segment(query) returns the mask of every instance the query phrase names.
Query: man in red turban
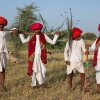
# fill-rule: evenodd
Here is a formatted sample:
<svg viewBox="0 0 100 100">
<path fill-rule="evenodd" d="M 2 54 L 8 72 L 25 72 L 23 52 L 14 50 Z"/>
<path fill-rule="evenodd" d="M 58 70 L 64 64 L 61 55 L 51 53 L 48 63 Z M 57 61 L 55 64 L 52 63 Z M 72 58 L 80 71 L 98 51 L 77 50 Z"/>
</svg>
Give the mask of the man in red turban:
<svg viewBox="0 0 100 100">
<path fill-rule="evenodd" d="M 91 46 L 90 48 L 89 46 L 89 51 L 94 51 L 93 65 L 95 68 L 96 72 L 96 76 L 97 90 L 96 91 L 100 93 L 100 35 L 93 43 Z M 100 33 L 100 23 L 98 26 L 98 30 Z"/>
<path fill-rule="evenodd" d="M 72 86 L 73 72 L 74 74 L 76 70 L 77 71 L 80 73 L 81 81 L 81 90 L 85 89 L 84 88 L 85 76 L 84 72 L 84 68 L 82 59 L 83 51 L 85 54 L 86 51 L 85 44 L 82 38 L 81 40 L 80 38 L 82 31 L 81 29 L 74 27 L 72 30 L 72 36 L 71 34 L 72 40 L 72 42 L 69 46 L 69 42 L 66 43 L 66 46 L 64 51 L 64 55 L 65 61 L 67 65 L 67 67 L 68 81 L 70 90 L 74 89 L 73 88 Z"/>
<path fill-rule="evenodd" d="M 24 43 L 28 42 L 28 70 L 27 74 L 30 76 L 32 76 L 32 82 L 31 86 L 34 87 L 36 87 L 36 80 L 38 81 L 40 86 L 44 86 L 45 80 L 45 75 L 46 69 L 44 65 L 45 64 L 47 63 L 47 57 L 46 42 L 47 42 L 51 44 L 55 44 L 58 37 L 58 33 L 56 31 L 54 39 L 52 40 L 45 34 L 41 32 L 41 31 L 43 27 L 43 25 L 41 23 L 37 22 L 38 23 L 34 23 L 29 27 L 30 29 L 33 33 L 33 34 L 30 38 L 30 35 L 26 40 L 22 34 L 20 34 L 21 41 Z"/>
<path fill-rule="evenodd" d="M 5 74 L 5 68 L 7 64 L 7 50 L 5 38 L 6 32 L 3 31 L 5 25 L 6 26 L 7 25 L 7 21 L 4 17 L 0 16 L 0 94 L 2 91 L 4 86 Z"/>
<path fill-rule="evenodd" d="M 7 64 L 8 52 L 6 42 L 7 42 L 6 39 L 7 36 L 5 36 L 9 33 L 13 33 L 13 31 L 7 32 L 9 31 L 4 31 L 4 27 L 7 25 L 7 21 L 4 17 L 0 16 L 0 95 L 4 89 L 6 89 L 4 86 L 5 75 L 5 71 Z"/>
</svg>

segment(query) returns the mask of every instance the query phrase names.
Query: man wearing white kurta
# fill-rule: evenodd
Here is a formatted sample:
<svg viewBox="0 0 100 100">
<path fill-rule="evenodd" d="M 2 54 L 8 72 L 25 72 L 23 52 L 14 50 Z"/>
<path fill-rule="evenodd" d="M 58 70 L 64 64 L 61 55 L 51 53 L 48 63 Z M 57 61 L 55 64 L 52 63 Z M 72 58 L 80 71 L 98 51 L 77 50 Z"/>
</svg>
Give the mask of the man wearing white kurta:
<svg viewBox="0 0 100 100">
<path fill-rule="evenodd" d="M 98 49 L 97 60 L 97 64 L 95 65 L 96 75 L 96 79 L 97 85 L 100 89 L 100 43 L 97 44 L 99 44 L 98 47 Z M 96 46 L 97 38 L 91 46 L 90 48 L 89 46 L 89 51 L 95 51 L 97 48 Z"/>
<path fill-rule="evenodd" d="M 72 39 L 71 47 L 69 47 L 69 43 L 67 41 L 66 46 L 64 52 L 64 56 L 66 64 L 67 64 L 67 68 L 68 80 L 70 89 L 72 89 L 72 82 L 73 72 L 77 70 L 80 74 L 81 78 L 81 89 L 83 89 L 84 85 L 85 78 L 84 69 L 82 58 L 83 53 L 85 53 L 86 49 L 85 48 L 85 44 L 83 40 L 84 39 L 79 39 L 79 37 L 82 32 L 79 28 L 73 28 L 72 31 L 72 35 L 73 41 Z"/>
<path fill-rule="evenodd" d="M 11 31 L 0 31 L 0 72 L 4 71 L 2 70 L 6 68 L 7 64 L 7 59 L 9 58 L 7 46 L 6 43 L 7 43 L 6 39 L 7 41 L 8 36 L 10 33 L 14 33 L 14 30 L 9 30 Z"/>
<path fill-rule="evenodd" d="M 39 85 L 43 85 L 45 82 L 45 77 L 46 69 L 43 62 L 42 63 L 41 56 L 41 48 L 40 43 L 39 36 L 40 35 L 36 34 L 36 43 L 35 48 L 34 59 L 33 63 L 34 61 L 32 69 L 33 70 L 32 75 L 32 82 L 31 86 L 34 87 L 36 86 L 36 78 L 38 80 L 39 84 Z M 47 42 L 54 45 L 55 44 L 58 37 L 58 35 L 55 35 L 54 39 L 52 41 L 45 33 L 44 35 L 46 42 Z M 23 35 L 21 34 L 20 33 L 20 38 L 23 43 L 25 43 L 29 41 L 30 39 L 30 35 L 29 37 L 25 39 Z M 35 34 L 34 32 L 33 34 Z"/>
<path fill-rule="evenodd" d="M 68 55 L 69 49 L 68 51 L 69 47 L 68 43 L 67 41 L 66 45 L 64 53 L 64 57 L 66 62 L 67 60 L 71 62 L 69 67 L 68 65 L 67 68 L 67 74 L 69 74 L 73 72 L 71 71 L 77 70 L 81 73 L 84 73 L 84 69 L 82 60 L 82 56 L 83 52 L 87 51 L 86 50 L 85 48 L 85 44 L 83 40 L 84 39 L 79 39 L 81 40 L 73 40 L 72 45 L 72 49 L 71 49 L 69 57 Z"/>
<path fill-rule="evenodd" d="M 6 89 L 4 86 L 5 74 L 5 69 L 7 65 L 8 52 L 6 44 L 7 35 L 10 33 L 13 33 L 13 31 L 8 31 L 10 32 L 4 31 L 4 27 L 7 25 L 7 21 L 4 17 L 0 16 L 0 93 L 1 95 L 2 91 Z"/>
<path fill-rule="evenodd" d="M 0 72 L 4 71 L 2 70 L 5 69 L 5 68 L 7 64 L 7 60 L 8 52 L 6 44 L 6 39 L 8 32 L 0 31 Z"/>
</svg>

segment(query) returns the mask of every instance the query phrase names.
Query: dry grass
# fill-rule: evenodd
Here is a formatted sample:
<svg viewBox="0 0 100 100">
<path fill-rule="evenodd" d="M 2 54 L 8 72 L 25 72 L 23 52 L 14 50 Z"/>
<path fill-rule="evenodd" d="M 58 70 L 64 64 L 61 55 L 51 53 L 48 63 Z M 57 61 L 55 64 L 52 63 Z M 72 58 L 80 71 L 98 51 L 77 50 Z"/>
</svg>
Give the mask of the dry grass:
<svg viewBox="0 0 100 100">
<path fill-rule="evenodd" d="M 4 92 L 0 100 L 100 100 L 100 94 L 91 94 L 91 91 L 94 91 L 96 87 L 95 76 L 94 68 L 92 67 L 89 69 L 85 68 L 86 78 L 86 88 L 88 88 L 89 92 L 84 93 L 80 91 L 80 77 L 78 73 L 75 73 L 73 81 L 73 85 L 77 87 L 71 93 L 68 89 L 68 85 L 66 71 L 66 67 L 63 56 L 63 51 L 54 50 L 50 51 L 52 52 L 52 55 L 49 55 L 48 53 L 48 62 L 46 66 L 47 71 L 46 76 L 46 80 L 47 88 L 43 88 L 33 89 L 31 86 L 31 77 L 27 76 L 27 55 L 27 51 L 25 50 L 21 50 L 20 53 L 20 64 L 18 65 L 13 64 L 9 63 L 9 64 L 6 71 L 6 79 L 5 84 L 8 90 L 7 92 Z M 88 81 L 89 79 L 89 85 L 87 85 Z"/>
</svg>

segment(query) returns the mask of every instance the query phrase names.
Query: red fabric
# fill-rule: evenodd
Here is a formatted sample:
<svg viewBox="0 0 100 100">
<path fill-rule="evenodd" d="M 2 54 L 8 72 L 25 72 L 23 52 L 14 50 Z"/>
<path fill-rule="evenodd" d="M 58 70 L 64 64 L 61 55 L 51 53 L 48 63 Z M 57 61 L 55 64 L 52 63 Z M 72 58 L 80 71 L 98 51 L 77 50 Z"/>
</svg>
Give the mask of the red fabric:
<svg viewBox="0 0 100 100">
<path fill-rule="evenodd" d="M 100 25 L 99 23 L 98 30 L 100 33 Z"/>
<path fill-rule="evenodd" d="M 80 36 L 82 32 L 82 30 L 78 28 L 74 27 L 72 30 L 72 38 L 74 39 Z"/>
<path fill-rule="evenodd" d="M 94 52 L 93 65 L 94 66 L 98 65 L 97 64 L 97 62 L 98 50 L 95 50 Z M 100 36 L 97 40 L 95 45 L 97 45 L 100 41 Z"/>
<path fill-rule="evenodd" d="M 32 73 L 33 61 L 32 61 L 29 59 L 32 54 L 34 54 L 35 50 L 36 42 L 36 35 L 34 35 L 30 40 L 28 44 L 28 73 L 27 74 L 31 76 Z M 41 48 L 41 59 L 44 64 L 48 63 L 47 62 L 47 58 L 46 49 L 45 47 L 43 48 Z M 43 33 L 38 34 L 41 36 L 39 36 L 40 44 L 46 45 L 46 42 L 45 37 Z"/>
<path fill-rule="evenodd" d="M 6 26 L 7 25 L 7 21 L 4 17 L 0 16 L 0 25 L 2 25 Z"/>
<path fill-rule="evenodd" d="M 29 29 L 30 27 L 30 30 L 40 30 L 44 27 L 43 26 L 42 24 L 38 22 L 39 23 L 35 23 L 31 25 L 30 25 Z"/>
</svg>

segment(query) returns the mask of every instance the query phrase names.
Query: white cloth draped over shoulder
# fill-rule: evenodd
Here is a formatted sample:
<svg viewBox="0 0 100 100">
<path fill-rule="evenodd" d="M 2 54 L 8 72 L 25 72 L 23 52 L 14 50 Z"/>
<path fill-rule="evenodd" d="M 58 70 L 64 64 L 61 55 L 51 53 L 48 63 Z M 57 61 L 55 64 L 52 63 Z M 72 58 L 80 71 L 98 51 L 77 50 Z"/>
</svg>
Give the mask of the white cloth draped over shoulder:
<svg viewBox="0 0 100 100">
<path fill-rule="evenodd" d="M 45 76 L 46 70 L 46 69 L 43 63 L 42 64 L 41 55 L 41 50 L 39 38 L 39 35 L 36 35 L 36 41 L 35 54 L 33 66 L 33 71 L 32 80 L 32 84 L 31 84 L 33 87 L 36 86 L 36 77 L 40 85 L 44 83 Z M 55 44 L 58 37 L 58 35 L 55 35 L 52 41 L 46 34 L 44 34 L 46 41 L 47 42 L 51 44 Z M 24 34 L 20 34 L 19 36 L 22 42 L 23 43 L 27 43 L 30 39 L 32 37 L 29 36 L 25 39 L 23 35 Z"/>
</svg>

